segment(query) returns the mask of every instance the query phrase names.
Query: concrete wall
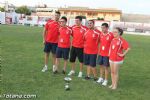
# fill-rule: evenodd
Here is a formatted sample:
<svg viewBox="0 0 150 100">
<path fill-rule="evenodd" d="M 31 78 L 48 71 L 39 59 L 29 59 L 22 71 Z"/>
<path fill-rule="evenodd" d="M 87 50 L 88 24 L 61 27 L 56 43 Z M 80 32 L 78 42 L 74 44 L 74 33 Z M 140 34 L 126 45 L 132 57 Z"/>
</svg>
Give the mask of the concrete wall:
<svg viewBox="0 0 150 100">
<path fill-rule="evenodd" d="M 0 12 L 0 22 L 1 24 L 5 24 L 5 12 Z"/>
</svg>

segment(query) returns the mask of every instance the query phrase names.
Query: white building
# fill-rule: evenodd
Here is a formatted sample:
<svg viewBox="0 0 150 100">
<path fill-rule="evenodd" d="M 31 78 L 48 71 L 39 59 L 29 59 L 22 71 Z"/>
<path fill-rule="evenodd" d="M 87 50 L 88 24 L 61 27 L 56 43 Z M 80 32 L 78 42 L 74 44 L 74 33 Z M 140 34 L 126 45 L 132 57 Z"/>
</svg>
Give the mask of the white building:
<svg viewBox="0 0 150 100">
<path fill-rule="evenodd" d="M 4 8 L 6 12 L 15 12 L 15 6 L 12 4 L 8 3 L 8 1 L 4 1 L 6 2 L 0 2 L 0 7 Z"/>
</svg>

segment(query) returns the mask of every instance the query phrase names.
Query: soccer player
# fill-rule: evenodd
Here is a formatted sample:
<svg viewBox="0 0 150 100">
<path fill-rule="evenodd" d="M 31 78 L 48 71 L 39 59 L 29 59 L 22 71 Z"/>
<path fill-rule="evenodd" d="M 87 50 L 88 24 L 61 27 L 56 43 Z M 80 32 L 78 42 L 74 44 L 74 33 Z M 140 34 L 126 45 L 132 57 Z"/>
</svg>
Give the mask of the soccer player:
<svg viewBox="0 0 150 100">
<path fill-rule="evenodd" d="M 78 77 L 82 77 L 83 62 L 83 51 L 84 39 L 83 41 L 84 34 L 87 28 L 88 27 L 86 27 L 81 24 L 82 22 L 82 17 L 80 16 L 76 16 L 75 19 L 75 24 L 77 24 L 72 27 L 73 35 L 72 33 L 73 38 L 72 43 L 72 47 L 70 53 L 70 61 L 72 66 L 72 70 L 70 71 L 68 75 L 70 76 L 71 75 L 75 73 L 75 64 L 76 58 L 77 56 L 80 63 L 80 71 L 78 75 Z"/>
<path fill-rule="evenodd" d="M 112 89 L 117 89 L 119 75 L 118 71 L 119 73 L 119 69 L 120 67 L 123 63 L 125 55 L 127 54 L 130 49 L 129 45 L 127 41 L 121 37 L 123 33 L 123 30 L 122 29 L 117 27 L 118 28 L 115 28 L 113 32 L 114 38 L 111 43 L 109 53 L 109 60 L 110 64 L 111 72 L 112 85 L 108 87 Z"/>
<path fill-rule="evenodd" d="M 98 51 L 98 47 L 99 41 L 100 31 L 99 31 L 95 29 L 94 28 L 94 22 L 93 20 L 89 20 L 88 23 L 88 28 L 89 28 L 86 32 L 84 36 L 84 63 L 87 67 L 87 76 L 84 78 L 88 80 L 89 78 L 90 80 L 90 77 L 91 69 L 94 76 L 94 81 L 97 81 L 97 77 L 96 64 L 97 55 Z"/>
<path fill-rule="evenodd" d="M 63 58 L 64 60 L 64 67 L 62 73 L 65 74 L 66 72 L 67 61 L 69 56 L 70 46 L 70 37 L 72 33 L 72 30 L 66 25 L 67 21 L 67 18 L 66 17 L 62 17 L 60 21 L 60 25 L 61 27 L 59 29 L 59 33 L 60 35 L 59 36 L 58 47 L 56 51 L 56 64 L 55 64 L 57 68 L 58 68 L 60 60 L 60 58 Z"/>
<path fill-rule="evenodd" d="M 108 56 L 109 52 L 110 44 L 113 38 L 113 33 L 112 33 L 108 31 L 109 27 L 107 23 L 103 23 L 101 26 L 102 31 L 100 35 L 100 41 L 99 54 L 97 62 L 100 66 L 100 77 L 97 82 L 103 85 L 104 86 L 106 86 L 108 82 L 108 77 L 109 71 L 108 67 L 109 69 L 109 54 Z M 104 77 L 102 76 L 105 75 Z"/>
<path fill-rule="evenodd" d="M 45 28 L 43 34 L 43 42 L 45 46 L 44 48 L 45 56 L 45 65 L 42 70 L 42 72 L 44 72 L 48 70 L 48 60 L 50 52 L 52 52 L 52 56 L 53 70 L 54 73 L 58 73 L 57 72 L 55 65 L 56 55 L 56 50 L 58 41 L 59 31 L 59 24 L 60 12 L 58 11 L 55 12 L 54 20 L 51 20 L 47 21 L 46 26 L 45 24 Z"/>
</svg>

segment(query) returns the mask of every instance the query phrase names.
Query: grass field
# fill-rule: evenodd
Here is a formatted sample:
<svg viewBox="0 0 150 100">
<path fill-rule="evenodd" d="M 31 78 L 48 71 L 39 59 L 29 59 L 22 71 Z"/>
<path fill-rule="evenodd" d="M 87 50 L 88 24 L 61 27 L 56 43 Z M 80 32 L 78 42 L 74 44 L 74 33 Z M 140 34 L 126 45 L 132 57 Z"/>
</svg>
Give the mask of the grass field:
<svg viewBox="0 0 150 100">
<path fill-rule="evenodd" d="M 48 72 L 42 73 L 41 70 L 43 66 L 43 61 L 44 57 L 43 55 L 42 32 L 42 28 L 36 27 L 12 26 L 0 25 L 0 40 L 1 70 L 1 74 L 2 80 L 0 86 L 1 91 L 1 95 L 6 94 L 36 94 L 37 98 L 32 100 L 149 100 L 150 96 L 150 41 L 150 37 L 148 36 L 124 35 L 124 38 L 129 42 L 131 46 L 131 50 L 127 56 L 123 65 L 120 70 L 120 76 L 119 87 L 117 90 L 113 91 L 107 88 L 108 87 L 103 87 L 95 83 L 91 80 L 86 82 L 84 79 L 78 78 L 75 76 L 72 77 L 73 79 L 71 83 L 71 91 L 65 91 L 64 88 L 64 80 L 63 82 L 64 75 L 61 74 L 57 75 L 53 75 L 51 71 L 52 66 L 51 63 L 51 58 L 49 61 L 49 68 Z M 70 65 L 68 65 L 68 72 L 70 69 Z M 77 71 L 79 65 L 77 63 Z M 15 100 L 17 99 L 12 99 Z"/>
</svg>

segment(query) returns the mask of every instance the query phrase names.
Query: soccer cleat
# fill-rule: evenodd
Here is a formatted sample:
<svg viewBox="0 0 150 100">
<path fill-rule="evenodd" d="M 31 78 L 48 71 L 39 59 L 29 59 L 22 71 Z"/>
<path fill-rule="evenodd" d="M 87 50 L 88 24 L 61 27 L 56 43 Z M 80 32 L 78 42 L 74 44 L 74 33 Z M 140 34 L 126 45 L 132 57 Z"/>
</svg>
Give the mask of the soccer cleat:
<svg viewBox="0 0 150 100">
<path fill-rule="evenodd" d="M 66 71 L 64 70 L 63 69 L 62 74 L 66 74 Z"/>
<path fill-rule="evenodd" d="M 91 79 L 91 77 L 87 76 L 86 75 L 85 80 L 87 80 Z"/>
<path fill-rule="evenodd" d="M 52 73 L 54 74 L 58 74 L 58 71 L 57 70 Z"/>
<path fill-rule="evenodd" d="M 76 73 L 75 72 L 74 70 L 73 70 L 71 70 L 68 75 L 70 76 Z"/>
<path fill-rule="evenodd" d="M 78 77 L 82 78 L 80 77 L 82 77 L 82 72 L 79 72 Z"/>
<path fill-rule="evenodd" d="M 45 66 L 44 68 L 43 66 L 42 72 L 44 72 L 48 70 L 49 69 Z"/>
<path fill-rule="evenodd" d="M 100 77 L 97 82 L 98 83 L 103 83 L 103 78 Z"/>
<path fill-rule="evenodd" d="M 94 81 L 97 81 L 99 79 L 96 77 L 94 77 Z"/>
<path fill-rule="evenodd" d="M 103 80 L 105 81 L 101 84 L 104 86 L 107 86 L 108 81 L 107 80 Z"/>
</svg>

